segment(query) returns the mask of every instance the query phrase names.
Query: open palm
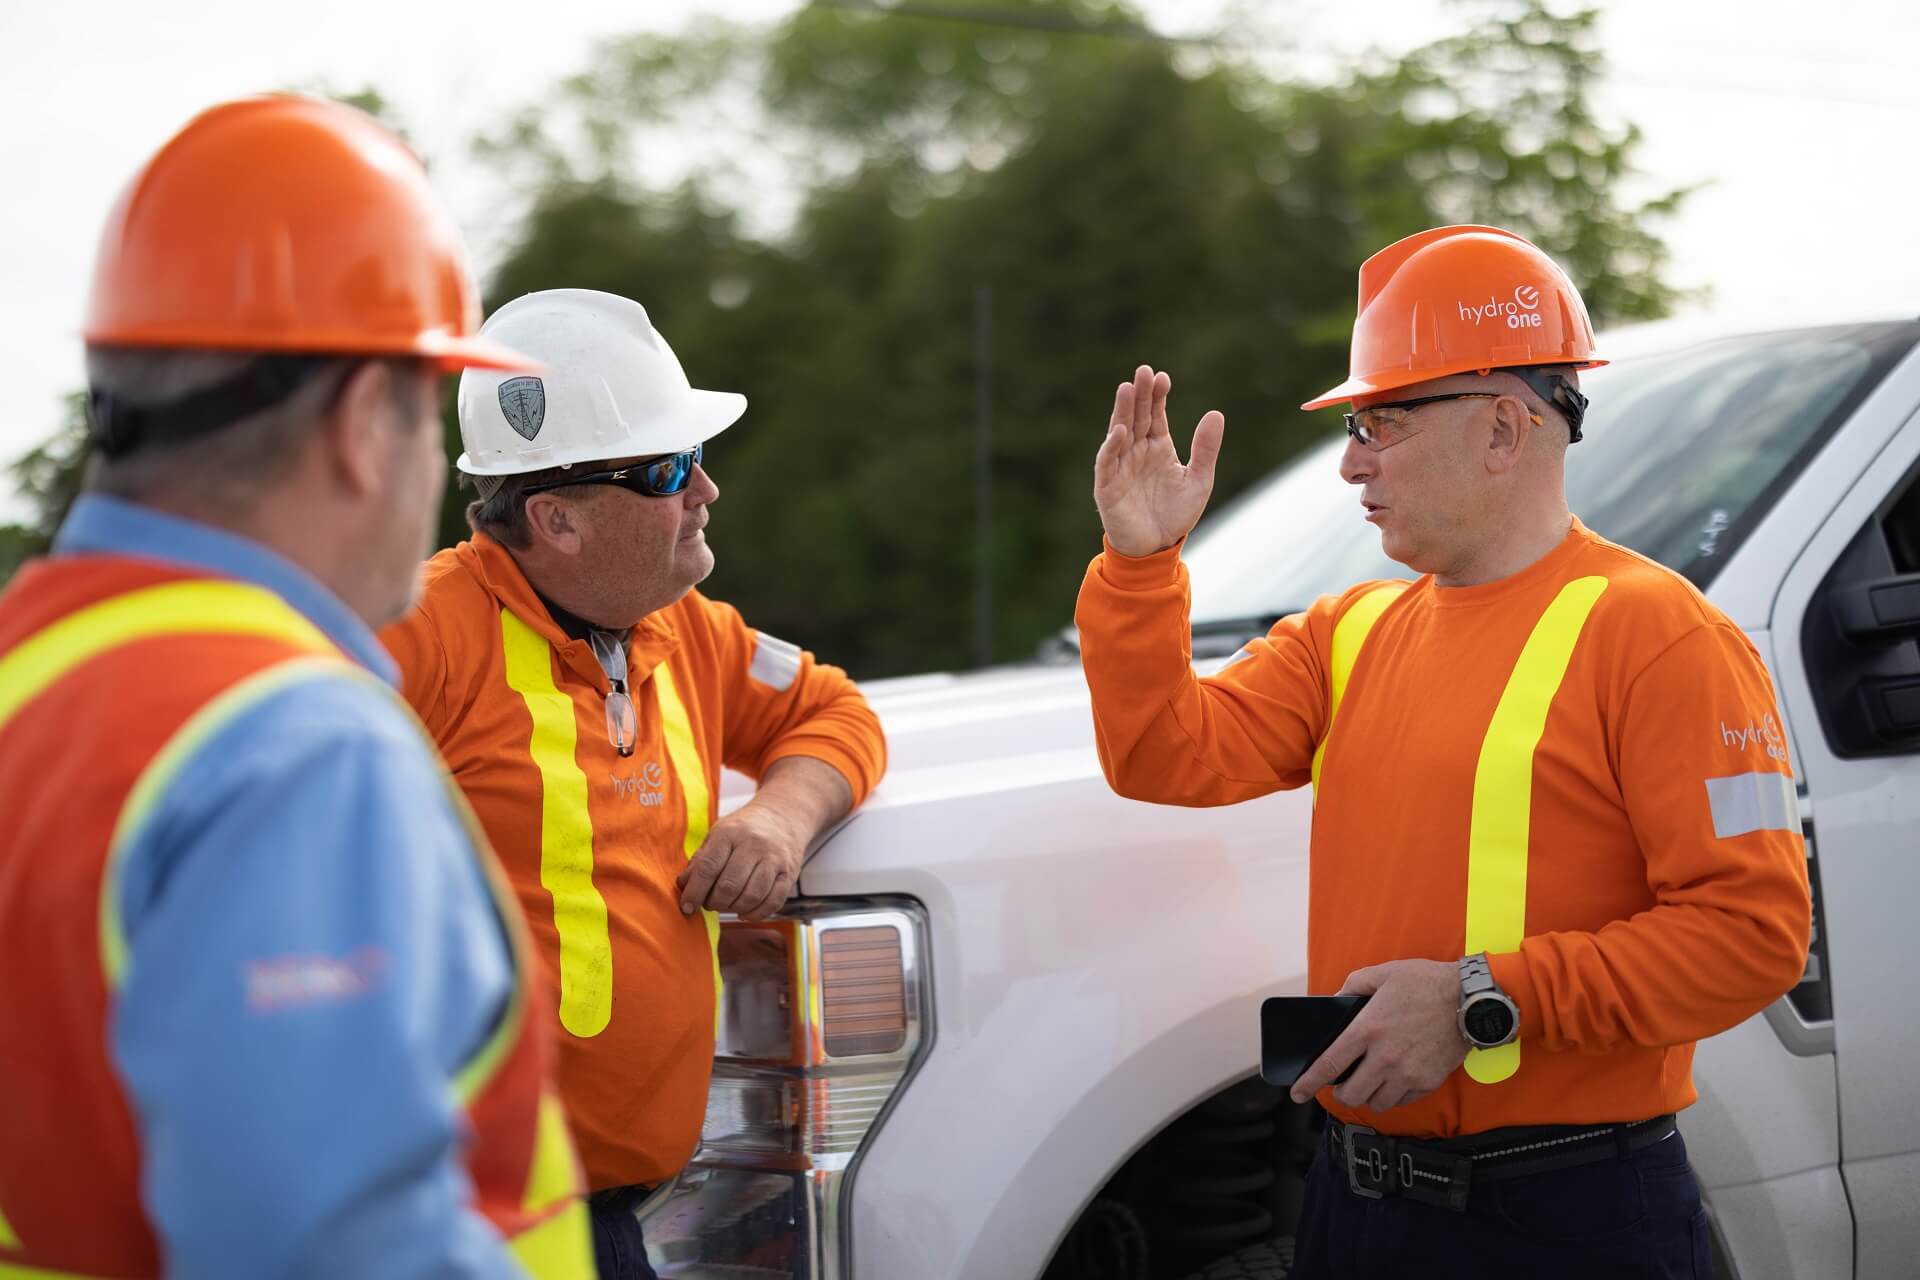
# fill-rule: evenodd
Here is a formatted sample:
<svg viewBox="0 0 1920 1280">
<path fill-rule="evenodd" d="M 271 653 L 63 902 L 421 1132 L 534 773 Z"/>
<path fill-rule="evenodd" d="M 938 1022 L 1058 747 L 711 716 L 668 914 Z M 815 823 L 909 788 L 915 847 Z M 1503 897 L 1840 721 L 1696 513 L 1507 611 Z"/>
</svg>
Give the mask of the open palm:
<svg viewBox="0 0 1920 1280">
<path fill-rule="evenodd" d="M 1204 415 L 1194 431 L 1189 462 L 1183 466 L 1168 431 L 1166 407 L 1171 384 L 1170 376 L 1142 364 L 1131 381 L 1118 386 L 1108 433 L 1095 459 L 1095 498 L 1109 544 L 1124 556 L 1144 556 L 1173 545 L 1189 533 L 1204 510 L 1213 486 L 1215 469 L 1224 430 L 1224 415 L 1214 410 Z"/>
</svg>

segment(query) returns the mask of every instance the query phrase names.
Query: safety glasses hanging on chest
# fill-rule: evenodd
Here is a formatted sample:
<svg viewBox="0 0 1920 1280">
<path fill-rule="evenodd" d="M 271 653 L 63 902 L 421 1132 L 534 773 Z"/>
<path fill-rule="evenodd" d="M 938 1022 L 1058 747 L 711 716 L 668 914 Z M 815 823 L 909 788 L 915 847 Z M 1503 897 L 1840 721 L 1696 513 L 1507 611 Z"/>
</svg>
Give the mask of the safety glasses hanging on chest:
<svg viewBox="0 0 1920 1280">
<path fill-rule="evenodd" d="M 693 472 L 703 459 L 703 445 L 686 451 L 660 456 L 622 468 L 588 473 L 527 487 L 523 492 L 525 496 L 577 485 L 611 485 L 648 497 L 672 496 L 683 492 L 689 485 Z"/>
<path fill-rule="evenodd" d="M 637 740 L 637 713 L 627 688 L 628 674 L 625 634 L 594 630 L 588 637 L 595 656 L 608 677 L 610 687 L 605 709 L 609 741 L 623 758 L 632 756 Z"/>
</svg>

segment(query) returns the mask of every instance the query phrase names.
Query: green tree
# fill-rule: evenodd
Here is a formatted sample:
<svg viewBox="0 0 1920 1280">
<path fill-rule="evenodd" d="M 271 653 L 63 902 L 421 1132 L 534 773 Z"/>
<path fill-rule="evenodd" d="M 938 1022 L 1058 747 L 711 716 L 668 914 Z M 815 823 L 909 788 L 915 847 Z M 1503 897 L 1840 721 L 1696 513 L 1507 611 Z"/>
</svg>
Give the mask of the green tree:
<svg viewBox="0 0 1920 1280">
<path fill-rule="evenodd" d="M 1557 16 L 1534 2 L 1486 4 L 1468 31 L 1393 61 L 1372 57 L 1334 81 L 1274 76 L 1251 51 L 1152 40 L 1127 10 L 1075 0 L 1003 4 L 988 23 L 909 3 L 878 8 L 816 0 L 764 35 L 729 26 L 618 41 L 490 144 L 490 154 L 536 193 L 490 291 L 494 302 L 531 288 L 577 285 L 623 292 L 646 304 L 696 382 L 747 392 L 749 417 L 708 451 L 723 494 L 711 533 L 720 564 L 709 588 L 753 618 L 867 674 L 965 665 L 973 654 L 975 296 L 992 293 L 994 652 L 1015 658 L 1067 621 L 1076 582 L 1099 538 L 1087 477 L 1112 386 L 1141 360 L 1174 370 L 1180 421 L 1219 406 L 1231 423 L 1217 504 L 1334 426 L 1293 406 L 1343 373 L 1357 262 L 1392 238 L 1445 221 L 1495 221 L 1533 236 L 1580 279 L 1599 323 L 1658 315 L 1673 301 L 1656 223 L 1685 193 L 1629 207 L 1614 192 L 1631 173 L 1638 134 L 1595 122 L 1589 92 L 1603 71 L 1591 12 Z M 673 190 L 651 190 L 639 179 L 662 131 L 729 139 L 730 164 L 702 167 Z M 799 193 L 791 223 L 757 229 L 779 189 Z M 742 198 L 743 170 L 761 184 Z"/>
<path fill-rule="evenodd" d="M 1337 424 L 1293 407 L 1343 374 L 1357 263 L 1393 238 L 1442 222 L 1489 221 L 1527 233 L 1571 269 L 1600 324 L 1658 316 L 1674 302 L 1658 225 L 1686 194 L 1623 202 L 1640 135 L 1594 119 L 1591 90 L 1604 74 L 1593 11 L 1553 14 L 1541 0 L 1479 0 L 1463 7 L 1461 33 L 1394 59 L 1372 54 L 1335 77 L 1281 71 L 1257 37 L 1216 44 L 1159 40 L 1125 7 L 1091 0 L 1001 0 L 996 8 L 814 0 L 769 29 L 720 22 L 606 42 L 584 68 L 478 142 L 517 228 L 486 289 L 489 308 L 531 289 L 604 288 L 642 301 L 697 384 L 746 392 L 749 416 L 708 450 L 723 495 L 710 533 L 720 565 L 708 587 L 753 619 L 867 675 L 967 665 L 974 658 L 976 299 L 990 295 L 994 499 L 990 546 L 993 653 L 1018 658 L 1068 620 L 1076 582 L 1098 541 L 1089 468 L 1113 385 L 1142 360 L 1173 370 L 1181 425 L 1218 406 L 1231 424 L 1216 506 Z M 464 537 L 466 492 L 449 490 L 441 537 Z M 450 455 L 459 451 L 450 387 L 445 421 Z"/>
<path fill-rule="evenodd" d="M 65 420 L 52 437 L 10 465 L 6 470 L 17 494 L 30 511 L 25 522 L 0 525 L 0 583 L 5 583 L 25 560 L 44 553 L 81 486 L 87 454 L 85 434 L 85 395 L 76 392 L 65 399 Z"/>
</svg>

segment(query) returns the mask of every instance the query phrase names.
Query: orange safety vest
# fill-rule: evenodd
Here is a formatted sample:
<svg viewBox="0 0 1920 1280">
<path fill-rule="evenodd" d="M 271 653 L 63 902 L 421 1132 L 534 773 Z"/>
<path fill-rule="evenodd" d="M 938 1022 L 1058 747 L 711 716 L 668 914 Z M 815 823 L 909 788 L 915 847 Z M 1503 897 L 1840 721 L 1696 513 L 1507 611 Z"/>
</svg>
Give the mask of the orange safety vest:
<svg viewBox="0 0 1920 1280">
<path fill-rule="evenodd" d="M 20 574 L 0 611 L 0 795 L 7 796 L 8 823 L 0 835 L 0 1156 L 0 1280 L 157 1276 L 162 1257 L 140 1198 L 141 1153 L 135 1119 L 109 1053 L 111 1005 L 126 963 L 112 870 L 195 747 L 236 715 L 299 680 L 360 679 L 392 692 L 349 660 L 294 608 L 264 588 L 116 557 L 86 556 L 33 564 Z M 465 1105 L 471 1136 L 464 1155 L 477 1210 L 495 1226 L 534 1275 L 572 1278 L 595 1274 L 577 1170 L 560 1104 L 545 1083 L 544 1023 L 526 1014 L 537 979 L 525 930 L 481 833 L 468 816 L 468 826 L 511 941 L 516 989 L 495 1034 L 448 1084 Z"/>
</svg>

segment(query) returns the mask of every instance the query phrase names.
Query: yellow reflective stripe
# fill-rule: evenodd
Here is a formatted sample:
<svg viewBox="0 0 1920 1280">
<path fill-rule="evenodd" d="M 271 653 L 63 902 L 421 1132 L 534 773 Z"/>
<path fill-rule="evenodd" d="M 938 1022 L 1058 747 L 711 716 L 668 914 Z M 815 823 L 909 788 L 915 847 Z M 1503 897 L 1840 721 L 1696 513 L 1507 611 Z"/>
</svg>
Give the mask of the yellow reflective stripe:
<svg viewBox="0 0 1920 1280">
<path fill-rule="evenodd" d="M 310 650 L 333 653 L 334 647 L 324 634 L 269 590 L 235 583 L 194 581 L 142 589 L 110 598 L 70 614 L 28 638 L 0 660 L 0 728 L 27 702 L 75 667 L 122 643 L 163 635 L 201 633 L 262 635 L 277 638 Z"/>
<path fill-rule="evenodd" d="M 694 739 L 690 718 L 667 663 L 663 661 L 654 670 L 652 682 L 656 688 L 669 755 L 686 801 L 686 825 L 682 849 L 689 860 L 699 851 L 709 832 L 711 794 L 703 764 Z M 704 909 L 703 914 L 712 954 L 716 1031 L 719 1023 L 723 985 L 718 958 L 719 924 L 717 913 Z"/>
<path fill-rule="evenodd" d="M 119 911 L 118 874 L 127 851 L 135 842 L 177 774 L 212 736 L 252 706 L 298 681 L 319 677 L 359 679 L 390 693 L 385 686 L 342 657 L 315 655 L 285 660 L 234 684 L 197 710 L 150 760 L 132 786 L 115 823 L 103 872 L 99 916 L 99 938 L 103 971 L 110 990 L 122 985 L 127 962 L 127 949 Z"/>
<path fill-rule="evenodd" d="M 568 1206 L 508 1241 L 509 1249 L 535 1280 L 594 1280 L 597 1274 L 591 1239 L 591 1228 L 585 1202 L 577 1199 Z"/>
<path fill-rule="evenodd" d="M 1534 756 L 1552 703 L 1565 676 L 1575 646 L 1592 609 L 1608 585 L 1605 577 L 1591 576 L 1567 582 L 1536 623 L 1519 656 L 1484 737 L 1475 774 L 1469 845 L 1465 953 L 1509 953 L 1519 949 L 1524 933 Z M 1521 1063 L 1518 1040 L 1493 1050 L 1469 1050 L 1465 1065 L 1469 1077 L 1485 1085 L 1512 1077 Z"/>
<path fill-rule="evenodd" d="M 539 1105 L 535 1145 L 522 1207 L 527 1212 L 537 1212 L 576 1192 L 574 1153 L 564 1110 L 557 1097 L 543 1091 Z"/>
<path fill-rule="evenodd" d="M 240 583 L 196 580 L 140 589 L 106 599 L 76 611 L 27 638 L 0 660 L 0 729 L 28 702 L 73 669 L 124 643 L 161 636 L 192 634 L 266 636 L 327 657 L 322 663 L 329 671 L 356 670 L 336 657 L 338 650 L 317 627 L 268 589 Z M 116 871 L 124 848 L 148 818 L 167 781 L 203 741 L 249 702 L 312 670 L 303 662 L 297 671 L 279 665 L 228 690 L 194 714 L 147 766 L 122 806 L 103 876 L 98 932 L 103 966 L 109 987 L 117 986 L 124 972 L 126 949 L 119 923 Z M 256 687 L 263 677 L 283 670 L 287 673 Z"/>
<path fill-rule="evenodd" d="M 33 635 L 0 660 L 0 727 L 41 691 L 78 666 L 119 645 L 156 636 L 188 634 L 264 635 L 328 655 L 338 652 L 324 634 L 273 593 L 263 588 L 225 582 L 188 582 L 147 588 L 117 596 L 77 611 Z M 119 927 L 116 872 L 121 852 L 149 815 L 166 777 L 175 772 L 205 738 L 249 702 L 316 668 L 357 670 L 339 658 L 322 657 L 282 663 L 224 692 L 191 718 L 147 767 L 121 812 L 103 877 L 100 929 L 103 965 L 110 986 L 117 986 L 125 968 L 125 942 Z M 83 1274 L 0 1263 L 0 1280 L 86 1280 Z M 23 1248 L 4 1216 L 0 1216 L 0 1246 Z"/>
<path fill-rule="evenodd" d="M 1336 624 L 1330 646 L 1330 694 L 1327 726 L 1315 751 L 1311 766 L 1312 783 L 1317 797 L 1323 759 L 1340 705 L 1364 641 L 1381 615 L 1409 587 L 1409 583 L 1401 582 L 1382 586 L 1367 593 L 1354 602 Z"/>
<path fill-rule="evenodd" d="M 95 1280 L 95 1278 L 82 1273 L 59 1271 L 24 1266 L 0 1261 L 0 1280 Z M 0 1240 L 0 1245 L 5 1244 L 4 1240 Z"/>
<path fill-rule="evenodd" d="M 569 1034 L 584 1038 L 597 1036 L 610 1022 L 612 999 L 612 960 L 606 904 L 593 882 L 594 852 L 587 779 L 578 763 L 575 709 L 571 697 L 557 688 L 552 671 L 553 654 L 548 642 L 505 608 L 501 620 L 507 682 L 522 698 L 533 722 L 528 751 L 541 776 L 541 883 L 552 899 L 560 953 L 560 1021 Z"/>
</svg>

